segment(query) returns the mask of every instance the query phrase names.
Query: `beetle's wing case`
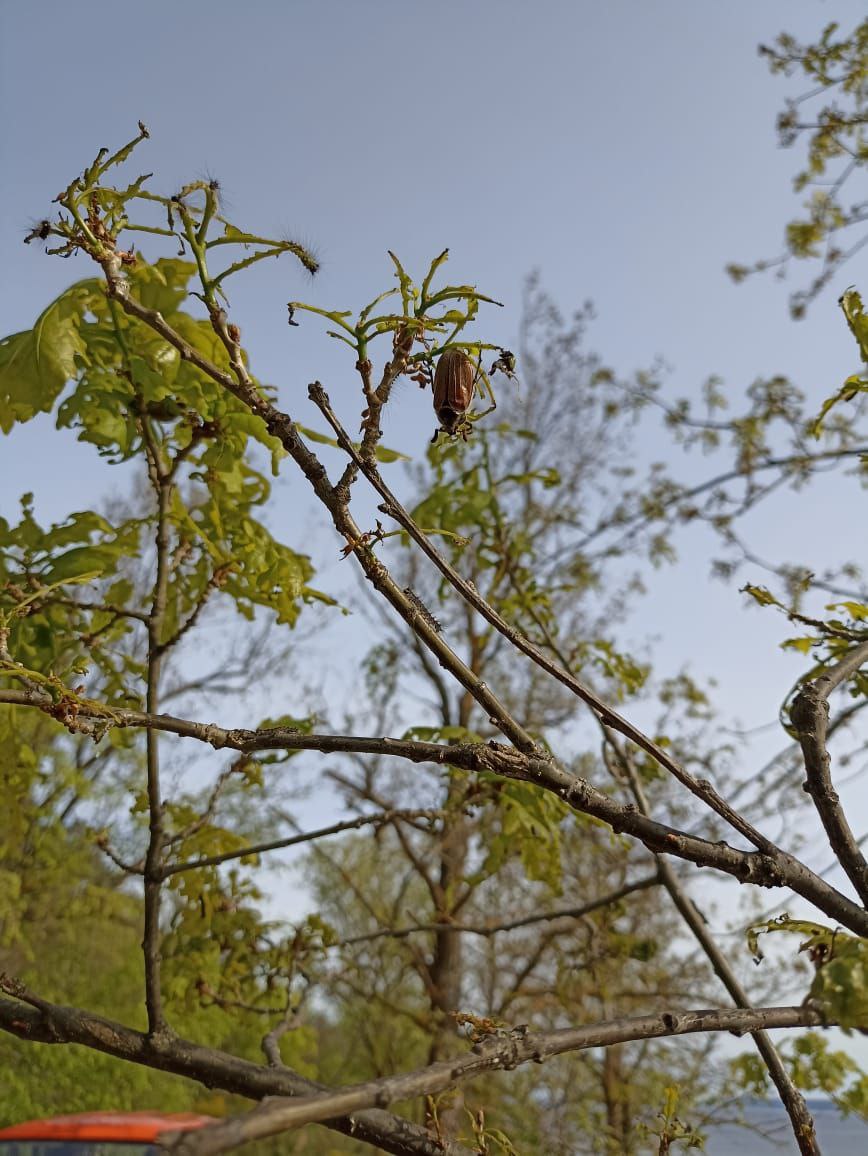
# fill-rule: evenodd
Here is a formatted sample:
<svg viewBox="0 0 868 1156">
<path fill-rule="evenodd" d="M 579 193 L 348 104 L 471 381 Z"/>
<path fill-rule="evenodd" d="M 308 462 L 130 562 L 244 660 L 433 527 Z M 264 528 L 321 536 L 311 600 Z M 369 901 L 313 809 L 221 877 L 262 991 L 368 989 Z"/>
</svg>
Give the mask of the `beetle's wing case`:
<svg viewBox="0 0 868 1156">
<path fill-rule="evenodd" d="M 455 348 L 448 348 L 441 355 L 437 363 L 434 381 L 434 407 L 437 412 L 445 408 L 456 414 L 463 414 L 469 407 L 473 399 L 474 381 L 474 368 L 470 359 L 462 350 Z"/>
</svg>

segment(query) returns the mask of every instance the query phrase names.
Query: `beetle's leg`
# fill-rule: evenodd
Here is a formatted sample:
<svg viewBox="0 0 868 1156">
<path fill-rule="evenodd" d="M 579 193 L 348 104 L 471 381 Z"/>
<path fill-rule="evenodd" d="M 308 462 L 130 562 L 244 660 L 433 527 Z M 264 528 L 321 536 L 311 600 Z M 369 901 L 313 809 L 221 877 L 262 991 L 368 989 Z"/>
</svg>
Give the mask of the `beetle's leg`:
<svg viewBox="0 0 868 1156">
<path fill-rule="evenodd" d="M 482 368 L 480 363 L 476 385 L 480 395 L 483 399 L 487 397 L 490 403 L 487 409 L 473 415 L 473 421 L 481 419 L 494 411 L 497 407 L 496 399 L 488 376 Z"/>
<path fill-rule="evenodd" d="M 483 398 L 487 396 L 491 404 L 489 410 L 485 411 L 487 414 L 496 408 L 496 400 L 489 377 L 482 368 L 480 359 L 476 382 L 476 387 Z"/>
</svg>

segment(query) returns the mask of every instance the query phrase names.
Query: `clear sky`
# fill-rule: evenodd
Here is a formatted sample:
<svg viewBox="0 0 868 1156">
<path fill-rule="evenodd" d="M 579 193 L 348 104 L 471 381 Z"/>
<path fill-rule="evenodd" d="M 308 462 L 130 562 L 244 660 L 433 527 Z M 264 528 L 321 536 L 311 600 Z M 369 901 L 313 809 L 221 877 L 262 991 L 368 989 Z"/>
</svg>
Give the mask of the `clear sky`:
<svg viewBox="0 0 868 1156">
<path fill-rule="evenodd" d="M 801 324 L 788 319 L 785 285 L 765 277 L 734 287 L 724 273 L 725 262 L 774 255 L 796 203 L 789 186 L 799 158 L 777 148 L 773 122 L 789 89 L 757 56 L 757 45 L 785 29 L 810 38 L 833 18 L 848 27 L 865 14 L 860 0 L 655 0 L 250 0 L 246 3 L 150 0 L 147 4 L 1 0 L 0 5 L 0 331 L 27 328 L 54 293 L 91 271 L 82 259 L 61 262 L 20 244 L 30 222 L 48 212 L 51 200 L 101 147 L 129 140 L 140 117 L 152 131 L 135 164 L 166 192 L 199 175 L 219 177 L 235 218 L 262 232 L 287 230 L 314 245 L 323 269 L 313 283 L 288 260 L 259 266 L 231 295 L 258 376 L 280 385 L 282 401 L 297 420 L 315 422 L 305 395 L 308 381 L 319 377 L 335 398 L 353 374 L 316 322 L 288 330 L 284 302 L 295 296 L 329 308 L 354 308 L 391 284 L 390 247 L 415 271 L 448 244 L 452 279 L 473 282 L 505 303 L 484 332 L 494 342 L 514 343 L 523 278 L 534 267 L 565 312 L 592 297 L 599 313 L 589 341 L 624 373 L 665 356 L 673 393 L 694 394 L 707 375 L 718 372 L 735 396 L 758 376 L 782 371 L 820 400 L 853 369 L 853 353 L 834 301 L 844 285 L 833 285 Z M 746 614 L 734 589 L 707 585 L 707 540 L 684 541 L 684 566 L 664 572 L 651 590 L 641 632 L 660 635 L 659 652 L 672 667 L 692 658 L 695 670 L 714 667 L 727 708 L 751 726 L 769 720 L 799 667 L 774 651 L 784 628 L 767 615 Z M 14 515 L 18 494 L 33 489 L 44 521 L 90 505 L 124 483 L 68 432 L 52 434 L 49 419 L 39 419 L 0 444 L 0 514 Z M 813 534 L 837 549 L 847 518 L 820 492 L 804 501 L 802 527 L 769 521 L 764 530 L 767 552 L 787 548 L 787 533 Z M 387 440 L 421 454 L 431 430 L 430 400 L 408 389 L 392 412 Z M 868 288 L 864 256 L 844 276 Z M 286 485 L 280 509 L 292 518 L 292 486 Z"/>
</svg>

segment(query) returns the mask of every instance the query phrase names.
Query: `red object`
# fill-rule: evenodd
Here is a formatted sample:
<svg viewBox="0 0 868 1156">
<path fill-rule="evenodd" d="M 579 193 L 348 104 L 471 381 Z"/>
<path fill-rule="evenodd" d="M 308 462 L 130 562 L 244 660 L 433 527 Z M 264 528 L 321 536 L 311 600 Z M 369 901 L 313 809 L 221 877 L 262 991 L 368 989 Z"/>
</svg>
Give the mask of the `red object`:
<svg viewBox="0 0 868 1156">
<path fill-rule="evenodd" d="M 175 1131 L 191 1131 L 213 1122 L 215 1118 L 192 1114 L 169 1114 L 145 1111 L 135 1112 L 115 1112 L 107 1111 L 69 1115 L 25 1122 L 0 1130 L 0 1141 L 22 1140 L 116 1142 L 154 1143 L 160 1134 Z"/>
</svg>

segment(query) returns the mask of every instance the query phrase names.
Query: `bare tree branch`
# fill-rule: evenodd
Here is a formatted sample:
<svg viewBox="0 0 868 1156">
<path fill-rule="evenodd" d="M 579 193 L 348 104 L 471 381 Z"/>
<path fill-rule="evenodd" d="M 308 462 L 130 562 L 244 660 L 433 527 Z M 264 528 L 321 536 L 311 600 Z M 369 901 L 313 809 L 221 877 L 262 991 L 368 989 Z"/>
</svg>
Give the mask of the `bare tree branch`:
<svg viewBox="0 0 868 1156">
<path fill-rule="evenodd" d="M 338 1113 L 345 1114 L 422 1096 L 436 1094 L 493 1071 L 508 1070 L 529 1062 L 540 1063 L 556 1055 L 632 1041 L 724 1030 L 736 1034 L 765 1029 L 814 1026 L 822 1022 L 819 1012 L 809 1006 L 793 1007 L 686 1011 L 627 1018 L 550 1032 L 534 1033 L 523 1026 L 494 1036 L 487 1036 L 474 1046 L 472 1054 L 462 1059 L 441 1061 L 405 1075 L 384 1078 L 316 1097 L 264 1103 L 249 1113 L 191 1133 L 162 1135 L 161 1140 L 177 1156 L 217 1156 L 242 1144 L 330 1118 Z"/>
<path fill-rule="evenodd" d="M 740 882 L 769 887 L 787 886 L 854 933 L 868 936 L 868 913 L 787 852 L 776 848 L 768 852 L 740 850 L 723 841 L 712 841 L 645 817 L 633 805 L 621 803 L 565 769 L 549 757 L 538 759 L 496 742 L 449 745 L 383 737 L 305 735 L 288 727 L 257 730 L 231 729 L 167 716 L 109 708 L 85 701 L 77 705 L 85 721 L 90 711 L 106 729 L 109 725 L 147 727 L 198 739 L 219 750 L 227 747 L 246 752 L 270 749 L 314 750 L 384 755 L 477 771 L 491 772 L 509 779 L 530 782 L 557 795 L 572 809 L 601 819 L 617 833 L 631 834 L 652 851 L 673 855 L 735 876 Z M 52 714 L 58 705 L 39 688 L 0 691 L 0 702 L 38 706 Z"/>
<path fill-rule="evenodd" d="M 169 1030 L 164 1017 L 161 984 L 161 937 L 160 920 L 164 831 L 164 806 L 161 792 L 158 733 L 148 729 L 146 736 L 147 788 L 149 820 L 149 837 L 144 866 L 144 931 L 142 945 L 145 974 L 145 998 L 150 1034 L 163 1034 Z M 160 681 L 163 661 L 162 640 L 167 603 L 169 576 L 169 514 L 173 485 L 162 464 L 159 449 L 151 444 L 148 451 L 156 490 L 157 510 L 155 543 L 156 553 L 156 566 L 151 607 L 147 625 L 148 637 L 146 711 L 153 716 L 159 709 Z M 149 423 L 145 418 L 141 424 L 146 430 Z"/>
</svg>

